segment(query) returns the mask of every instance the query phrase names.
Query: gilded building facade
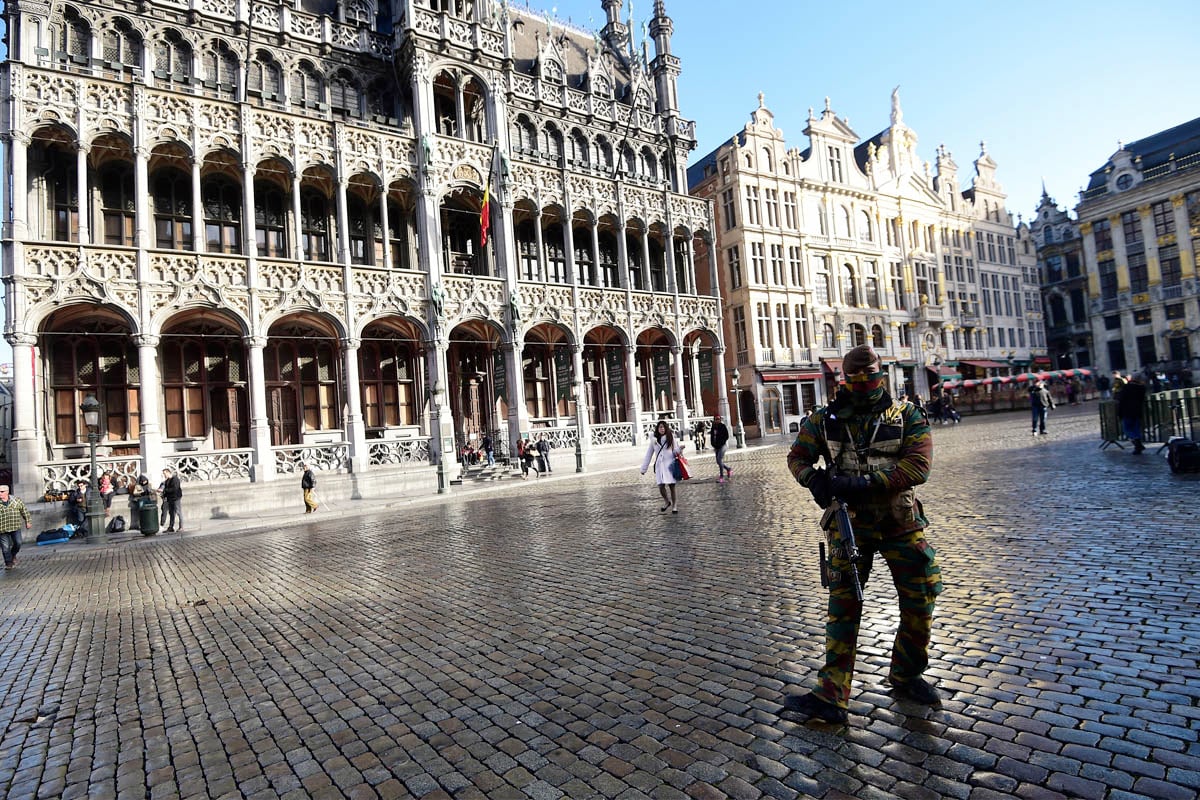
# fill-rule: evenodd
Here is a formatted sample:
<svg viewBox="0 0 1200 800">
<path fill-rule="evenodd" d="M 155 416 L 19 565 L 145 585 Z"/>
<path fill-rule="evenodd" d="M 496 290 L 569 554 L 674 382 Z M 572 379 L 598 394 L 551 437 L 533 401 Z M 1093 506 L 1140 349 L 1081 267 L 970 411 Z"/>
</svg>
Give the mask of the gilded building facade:
<svg viewBox="0 0 1200 800">
<path fill-rule="evenodd" d="M 981 151 L 971 189 L 960 191 L 957 167 L 948 151 L 939 147 L 935 170 L 917 156 L 917 133 L 905 123 L 898 93 L 893 93 L 890 126 L 865 141 L 827 103 L 820 114 L 809 111 L 806 149 L 789 148 L 762 96 L 743 131 L 689 168 L 692 194 L 714 202 L 717 271 L 725 304 L 726 373 L 737 371 L 735 407 L 749 436 L 787 435 L 811 408 L 828 400 L 841 378 L 841 355 L 853 345 L 869 342 L 882 354 L 894 391 L 929 395 L 932 387 L 953 378 L 1003 375 L 1030 362 L 1033 348 L 1025 297 L 1037 295 L 1016 257 L 1015 231 L 989 155 Z"/>
<path fill-rule="evenodd" d="M 696 274 L 696 255 L 711 246 L 709 204 L 686 194 L 686 165 L 695 127 L 677 108 L 678 59 L 670 52 L 673 24 L 659 0 L 645 42 L 634 41 L 618 0 L 603 0 L 604 28 L 596 33 L 489 0 L 290 0 L 283 2 L 116 0 L 105 4 L 19 0 L 5 4 L 9 52 L 1 77 L 7 100 L 1 118 L 13 188 L 2 220 L 8 341 L 14 346 L 16 483 L 28 495 L 63 486 L 88 469 L 81 401 L 94 394 L 102 404 L 101 466 L 129 474 L 175 465 L 186 481 L 266 481 L 294 472 L 301 459 L 327 470 L 360 472 L 432 463 L 491 433 L 502 453 L 530 433 L 579 450 L 640 441 L 652 419 L 714 413 L 725 396 L 710 367 L 721 355 L 720 305 L 711 276 Z"/>
<path fill-rule="evenodd" d="M 1095 363 L 1101 371 L 1119 370 L 1126 372 L 1145 370 L 1193 378 L 1200 368 L 1200 290 L 1195 269 L 1200 245 L 1200 118 L 1120 147 L 1091 177 L 1075 210 L 1089 287 L 1091 336 L 1095 344 Z"/>
<path fill-rule="evenodd" d="M 1047 350 L 1054 369 L 1083 368 L 1094 366 L 1094 357 L 1087 272 L 1084 265 L 1083 244 L 1075 221 L 1065 209 L 1061 209 L 1043 188 L 1043 193 L 1029 228 L 1032 239 L 1036 245 L 1046 329 Z"/>
</svg>

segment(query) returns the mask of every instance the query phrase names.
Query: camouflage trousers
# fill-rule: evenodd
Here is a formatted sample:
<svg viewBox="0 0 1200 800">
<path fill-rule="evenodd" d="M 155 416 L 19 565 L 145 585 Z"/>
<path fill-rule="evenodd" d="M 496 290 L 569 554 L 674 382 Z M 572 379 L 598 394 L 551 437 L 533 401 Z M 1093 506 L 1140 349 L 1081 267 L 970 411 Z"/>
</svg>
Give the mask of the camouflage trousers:
<svg viewBox="0 0 1200 800">
<path fill-rule="evenodd" d="M 858 569 L 861 583 L 866 586 L 875 554 L 882 555 L 891 573 L 899 598 L 900 621 L 893 645 L 889 678 L 900 683 L 921 676 L 928 664 L 928 647 L 936 597 L 942 590 L 941 574 L 934 549 L 926 541 L 922 532 L 884 536 L 868 529 L 856 529 L 855 534 L 861 556 Z M 856 648 L 863 603 L 857 600 L 847 571 L 850 567 L 839 547 L 835 547 L 832 562 L 839 579 L 830 585 L 826 631 L 826 661 L 818 676 L 819 684 L 815 691 L 818 696 L 842 708 L 848 706 L 856 655 Z"/>
</svg>

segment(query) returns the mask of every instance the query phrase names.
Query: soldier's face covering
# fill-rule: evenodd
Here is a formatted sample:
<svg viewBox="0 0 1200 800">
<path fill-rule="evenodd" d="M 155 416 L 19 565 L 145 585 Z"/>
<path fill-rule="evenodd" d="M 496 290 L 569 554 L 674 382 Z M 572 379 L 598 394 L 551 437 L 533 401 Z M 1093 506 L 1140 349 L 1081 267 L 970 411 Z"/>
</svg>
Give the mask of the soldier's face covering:
<svg viewBox="0 0 1200 800">
<path fill-rule="evenodd" d="M 846 386 L 851 394 L 854 405 L 858 407 L 868 407 L 879 401 L 883 397 L 886 381 L 886 373 L 876 364 L 867 371 L 846 375 Z"/>
</svg>

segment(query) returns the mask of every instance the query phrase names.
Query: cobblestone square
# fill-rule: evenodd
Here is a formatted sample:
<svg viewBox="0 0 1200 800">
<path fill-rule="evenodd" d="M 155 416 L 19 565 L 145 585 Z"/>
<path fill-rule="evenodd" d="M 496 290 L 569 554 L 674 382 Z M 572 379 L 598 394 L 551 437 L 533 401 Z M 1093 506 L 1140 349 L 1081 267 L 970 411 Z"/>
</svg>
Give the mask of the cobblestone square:
<svg viewBox="0 0 1200 800">
<path fill-rule="evenodd" d="M 936 428 L 933 479 L 921 492 L 947 583 L 935 619 L 930 673 L 947 700 L 935 711 L 892 698 L 884 681 L 896 616 L 893 590 L 878 568 L 869 584 L 849 726 L 798 725 L 779 717 L 782 694 L 809 685 L 823 655 L 824 596 L 817 571 L 818 509 L 786 472 L 783 446 L 731 453 L 733 480 L 719 486 L 711 458 L 693 458 L 697 478 L 680 488 L 680 514 L 660 514 L 657 491 L 636 469 L 641 451 L 629 453 L 629 469 L 429 503 L 386 515 L 318 518 L 285 529 L 22 550 L 19 569 L 0 577 L 0 797 L 39 798 L 673 798 L 1196 798 L 1200 785 L 1200 593 L 1197 562 L 1199 476 L 1172 476 L 1161 456 L 1100 449 L 1094 405 L 1052 412 L 1047 436 L 1030 438 L 1026 414 L 1003 414 Z"/>
</svg>

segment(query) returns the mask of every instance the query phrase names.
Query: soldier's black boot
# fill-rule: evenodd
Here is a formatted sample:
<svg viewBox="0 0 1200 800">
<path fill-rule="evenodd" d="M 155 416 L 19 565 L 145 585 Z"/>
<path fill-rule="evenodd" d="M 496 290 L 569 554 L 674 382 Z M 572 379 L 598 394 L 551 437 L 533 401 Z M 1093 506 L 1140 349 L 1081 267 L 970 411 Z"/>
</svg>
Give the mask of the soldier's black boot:
<svg viewBox="0 0 1200 800">
<path fill-rule="evenodd" d="M 844 724 L 849 720 L 847 711 L 818 697 L 814 693 L 810 692 L 802 695 L 790 695 L 785 698 L 784 705 L 784 710 L 793 714 L 807 718 L 815 718 L 824 722 L 836 724 Z"/>
<path fill-rule="evenodd" d="M 893 694 L 924 705 L 935 706 L 941 706 L 940 697 L 936 689 L 921 677 L 902 682 L 894 679 L 889 679 L 893 689 Z"/>
</svg>

